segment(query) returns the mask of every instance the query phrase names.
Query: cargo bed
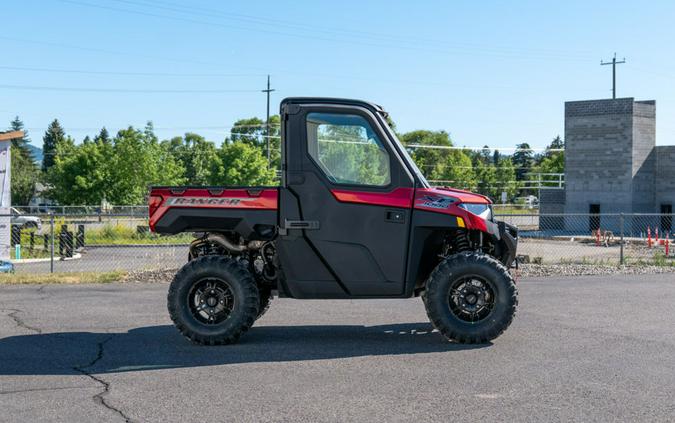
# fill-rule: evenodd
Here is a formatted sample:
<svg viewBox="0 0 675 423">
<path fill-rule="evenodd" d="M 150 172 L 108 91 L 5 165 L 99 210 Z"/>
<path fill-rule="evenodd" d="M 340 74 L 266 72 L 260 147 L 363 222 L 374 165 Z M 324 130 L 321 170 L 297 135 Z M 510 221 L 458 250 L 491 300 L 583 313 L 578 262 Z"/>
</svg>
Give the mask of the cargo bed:
<svg viewBox="0 0 675 423">
<path fill-rule="evenodd" d="M 278 217 L 278 187 L 197 187 L 159 186 L 150 188 L 149 211 L 149 226 L 152 231 L 161 234 L 173 234 L 185 232 L 217 231 L 215 232 L 233 231 L 249 239 L 264 239 L 273 236 Z"/>
</svg>

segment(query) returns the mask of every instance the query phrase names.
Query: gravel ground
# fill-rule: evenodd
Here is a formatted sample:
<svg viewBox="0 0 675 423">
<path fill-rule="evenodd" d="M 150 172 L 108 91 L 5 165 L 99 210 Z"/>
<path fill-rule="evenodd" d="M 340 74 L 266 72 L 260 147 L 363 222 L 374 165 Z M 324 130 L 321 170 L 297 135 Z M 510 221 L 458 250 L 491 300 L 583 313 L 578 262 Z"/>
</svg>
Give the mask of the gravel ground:
<svg viewBox="0 0 675 423">
<path fill-rule="evenodd" d="M 651 265 L 635 266 L 590 265 L 576 264 L 561 264 L 543 265 L 521 264 L 518 270 L 513 271 L 520 277 L 529 278 L 527 277 L 566 276 L 612 275 L 622 274 L 627 275 L 654 274 L 671 273 L 675 273 L 675 266 L 655 266 Z"/>
<path fill-rule="evenodd" d="M 173 279 L 174 275 L 178 272 L 179 268 L 170 268 L 172 269 L 155 270 L 135 271 L 129 272 L 122 282 L 142 282 L 146 283 L 169 282 Z"/>
</svg>

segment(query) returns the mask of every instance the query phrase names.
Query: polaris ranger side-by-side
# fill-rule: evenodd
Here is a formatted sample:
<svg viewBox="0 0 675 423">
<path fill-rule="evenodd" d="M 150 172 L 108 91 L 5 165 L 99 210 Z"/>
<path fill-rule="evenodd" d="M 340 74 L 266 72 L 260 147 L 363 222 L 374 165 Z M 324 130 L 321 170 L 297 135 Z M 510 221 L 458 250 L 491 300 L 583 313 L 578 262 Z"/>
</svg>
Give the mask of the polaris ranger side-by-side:
<svg viewBox="0 0 675 423">
<path fill-rule="evenodd" d="M 327 98 L 286 98 L 281 104 L 282 183 L 277 187 L 152 187 L 149 203 L 151 230 L 168 235 L 192 230 L 197 236 L 190 246 L 189 261 L 176 275 L 169 288 L 168 305 L 170 316 L 181 333 L 196 343 L 211 345 L 233 343 L 267 310 L 272 296 L 311 299 L 401 298 L 421 296 L 433 326 L 448 339 L 463 343 L 483 343 L 498 337 L 511 323 L 517 306 L 517 290 L 508 269 L 514 263 L 517 243 L 517 229 L 494 219 L 489 198 L 461 190 L 431 187 L 387 124 L 386 113 L 379 106 L 361 101 Z"/>
</svg>

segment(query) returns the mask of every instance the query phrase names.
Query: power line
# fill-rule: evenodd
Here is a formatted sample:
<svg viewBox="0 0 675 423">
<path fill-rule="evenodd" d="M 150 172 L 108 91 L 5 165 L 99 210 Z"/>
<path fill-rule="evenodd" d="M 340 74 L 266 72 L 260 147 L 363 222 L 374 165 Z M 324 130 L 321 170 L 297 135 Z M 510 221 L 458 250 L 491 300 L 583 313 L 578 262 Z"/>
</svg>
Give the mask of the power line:
<svg viewBox="0 0 675 423">
<path fill-rule="evenodd" d="M 105 54 L 108 55 L 117 55 L 142 58 L 156 60 L 160 60 L 169 62 L 190 64 L 192 65 L 223 66 L 221 63 L 209 62 L 196 59 L 181 59 L 173 57 L 158 56 L 152 55 L 132 53 L 125 51 L 120 51 L 110 50 L 92 47 L 82 46 L 71 44 L 46 41 L 42 41 L 12 37 L 0 35 L 0 39 L 24 43 L 33 44 L 44 45 L 52 47 L 71 49 Z"/>
<path fill-rule="evenodd" d="M 473 52 L 486 46 L 473 43 L 456 43 L 449 44 L 445 41 L 417 37 L 406 34 L 387 34 L 357 30 L 347 30 L 341 28 L 313 25 L 282 20 L 222 11 L 217 9 L 200 7 L 192 5 L 186 6 L 171 2 L 165 2 L 154 0 L 112 0 L 119 2 L 141 7 L 152 7 L 192 15 L 211 17 L 220 16 L 230 20 L 236 20 L 255 24 L 289 28 L 295 30 L 305 30 L 336 35 L 355 37 L 359 39 L 370 38 L 379 41 L 390 41 L 399 44 L 403 42 L 417 46 L 421 43 L 428 43 L 468 49 Z M 500 47 L 501 50 L 515 53 L 550 54 L 552 50 L 548 49 L 528 49 L 508 47 L 509 48 Z M 568 52 L 555 52 L 569 57 Z M 589 57 L 585 53 L 584 58 Z M 491 46 L 492 51 L 496 50 Z"/>
<path fill-rule="evenodd" d="M 399 41 L 394 43 L 382 43 L 381 41 L 371 42 L 363 42 L 364 36 L 349 40 L 318 36 L 315 34 L 300 34 L 296 31 L 290 32 L 286 32 L 261 28 L 252 28 L 206 21 L 190 18 L 192 17 L 181 17 L 149 12 L 143 10 L 131 9 L 93 4 L 74 0 L 58 0 L 62 2 L 82 6 L 139 15 L 171 20 L 188 22 L 208 26 L 239 30 L 258 32 L 312 40 L 317 40 L 348 43 L 377 47 L 393 48 L 398 49 L 435 52 L 442 52 L 447 54 L 454 53 L 458 50 L 468 53 L 476 53 L 478 49 L 475 47 L 462 49 L 454 46 L 452 50 L 425 47 L 418 42 L 410 41 L 405 45 Z M 516 58 L 531 58 L 535 56 L 524 54 L 511 54 L 506 51 L 485 50 L 484 53 L 505 57 Z M 587 60 L 587 57 L 576 57 L 539 54 L 537 58 L 563 58 L 569 60 Z M 135 6 L 148 7 L 141 4 L 125 1 Z M 177 12 L 196 14 L 192 11 L 179 11 Z M 272 24 L 265 24 L 268 28 Z M 157 8 L 163 8 L 160 6 L 153 6 Z M 213 17 L 212 13 L 208 17 Z M 166 10 L 168 7 L 162 7 Z"/>
<path fill-rule="evenodd" d="M 235 74 L 213 73 L 177 73 L 155 72 L 135 72 L 113 71 L 80 70 L 76 69 L 43 68 L 37 67 L 2 66 L 0 66 L 0 69 L 15 71 L 44 72 L 55 73 L 87 74 L 98 75 L 113 75 L 136 76 L 146 76 L 155 77 L 159 76 L 180 77 L 258 77 L 265 74 Z"/>
<path fill-rule="evenodd" d="M 198 59 L 180 59 L 151 55 L 110 50 L 70 44 L 26 39 L 2 36 L 0 34 L 0 39 L 24 43 L 43 45 L 60 48 L 93 52 L 97 53 L 117 55 L 180 63 L 185 63 L 193 65 L 201 65 L 222 67 L 223 65 L 219 63 L 209 62 Z M 380 77 L 374 78 L 351 75 L 337 74 L 330 74 L 311 72 L 303 72 L 295 70 L 288 70 L 280 69 L 285 74 L 299 76 L 306 78 L 322 78 L 344 80 L 371 81 L 381 83 L 435 86 L 465 86 L 465 83 L 457 83 L 444 81 L 396 79 L 389 79 Z M 54 70 L 54 72 L 75 73 L 89 73 L 96 74 L 96 71 L 80 70 Z M 491 84 L 488 86 L 499 88 L 517 88 L 521 91 L 525 88 L 504 84 Z M 213 74 L 194 74 L 194 76 L 236 76 L 228 74 L 223 75 Z M 241 76 L 250 76 L 252 77 L 266 75 L 263 72 L 259 74 L 241 74 Z M 261 70 L 262 68 L 247 66 L 243 66 L 236 64 L 240 67 L 244 68 Z M 51 71 L 44 68 L 32 68 L 36 71 Z M 192 76 L 189 74 L 175 74 L 175 76 Z M 168 76 L 171 74 L 157 74 L 160 76 Z M 488 85 L 480 84 L 483 89 Z M 126 72 L 121 72 L 118 74 L 126 74 Z"/>
<path fill-rule="evenodd" d="M 120 93 L 167 93 L 184 94 L 191 93 L 207 94 L 230 93 L 241 93 L 258 92 L 258 90 L 232 89 L 204 89 L 200 90 L 194 89 L 133 89 L 111 88 L 93 88 L 65 87 L 40 86 L 24 85 L 12 85 L 0 84 L 0 88 L 21 90 L 42 91 L 54 91 L 77 92 L 97 92 Z"/>
</svg>

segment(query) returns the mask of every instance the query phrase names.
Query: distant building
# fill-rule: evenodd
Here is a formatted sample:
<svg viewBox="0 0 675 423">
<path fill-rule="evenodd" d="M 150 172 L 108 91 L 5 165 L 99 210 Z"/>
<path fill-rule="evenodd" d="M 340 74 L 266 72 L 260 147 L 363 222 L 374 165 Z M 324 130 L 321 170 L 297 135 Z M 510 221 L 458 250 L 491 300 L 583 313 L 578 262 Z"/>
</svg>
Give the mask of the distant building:
<svg viewBox="0 0 675 423">
<path fill-rule="evenodd" d="M 584 213 L 588 214 L 629 213 L 662 213 L 671 214 L 675 200 L 675 146 L 655 146 L 655 101 L 636 101 L 632 98 L 565 102 L 565 188 L 561 190 L 542 190 L 540 197 L 541 213 Z M 589 217 L 588 222 L 578 219 L 553 219 L 548 222 L 550 229 L 591 230 L 599 228 L 617 230 L 618 219 Z M 661 219 L 662 230 L 671 231 L 671 219 Z"/>
</svg>

